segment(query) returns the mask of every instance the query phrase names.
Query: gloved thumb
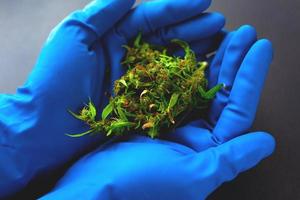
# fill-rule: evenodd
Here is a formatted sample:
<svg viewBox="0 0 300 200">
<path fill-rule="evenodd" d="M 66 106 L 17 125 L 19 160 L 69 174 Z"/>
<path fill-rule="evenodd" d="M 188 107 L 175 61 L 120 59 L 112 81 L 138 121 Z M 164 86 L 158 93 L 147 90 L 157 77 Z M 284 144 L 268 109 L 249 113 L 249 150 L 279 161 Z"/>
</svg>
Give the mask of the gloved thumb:
<svg viewBox="0 0 300 200">
<path fill-rule="evenodd" d="M 263 159 L 270 155 L 274 150 L 275 146 L 275 142 L 273 137 L 267 133 L 259 132 L 248 134 L 238 137 L 216 147 L 209 148 L 207 150 L 197 154 L 194 167 L 198 165 L 198 169 L 195 173 L 196 176 L 200 176 L 199 179 L 203 181 L 203 176 L 205 176 L 206 182 L 200 185 L 204 185 L 201 191 L 205 191 L 208 192 L 204 195 L 208 195 L 212 192 L 224 182 L 229 181 L 233 179 L 240 173 L 253 167 L 259 163 Z"/>
<path fill-rule="evenodd" d="M 136 0 L 94 0 L 83 9 L 78 11 L 76 11 L 69 15 L 53 32 L 55 32 L 62 29 L 68 31 L 64 37 L 70 37 L 74 36 L 88 45 L 90 45 L 102 36 L 105 32 L 116 24 L 131 8 L 134 4 Z"/>
</svg>

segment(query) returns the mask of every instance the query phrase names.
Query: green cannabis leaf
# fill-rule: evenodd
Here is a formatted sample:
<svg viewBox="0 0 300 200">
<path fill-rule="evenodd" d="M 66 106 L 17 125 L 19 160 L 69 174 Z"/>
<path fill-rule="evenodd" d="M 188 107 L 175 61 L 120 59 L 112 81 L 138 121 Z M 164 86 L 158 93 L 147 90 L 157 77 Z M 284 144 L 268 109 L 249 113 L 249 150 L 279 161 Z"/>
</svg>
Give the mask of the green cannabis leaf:
<svg viewBox="0 0 300 200">
<path fill-rule="evenodd" d="M 72 137 L 78 137 L 92 133 L 104 132 L 107 135 L 119 135 L 128 133 L 132 131 L 144 133 L 153 138 L 157 137 L 162 129 L 170 129 L 178 126 L 191 110 L 200 111 L 207 107 L 216 94 L 223 86 L 223 84 L 217 85 L 207 91 L 207 80 L 205 76 L 205 71 L 209 64 L 206 61 L 198 62 L 195 54 L 190 48 L 187 42 L 177 39 L 172 39 L 173 43 L 183 48 L 185 55 L 183 58 L 169 55 L 167 47 L 158 47 L 142 41 L 142 36 L 140 33 L 133 43 L 133 47 L 125 45 L 123 46 L 127 51 L 126 56 L 122 63 L 128 70 L 120 79 L 115 81 L 113 90 L 114 96 L 111 97 L 109 103 L 103 110 L 101 114 L 101 120 L 97 120 L 97 109 L 91 101 L 77 114 L 69 112 L 76 118 L 86 123 L 91 128 L 82 134 L 68 135 Z"/>
<path fill-rule="evenodd" d="M 111 114 L 114 108 L 113 109 L 113 105 L 111 102 L 103 109 L 102 114 L 102 120 L 105 120 L 109 115 L 110 114 Z"/>
<path fill-rule="evenodd" d="M 171 94 L 173 95 L 171 96 L 169 104 L 167 108 L 167 111 L 170 112 L 170 109 L 174 107 L 176 104 L 178 100 L 179 94 L 177 93 L 173 93 L 175 94 Z"/>
</svg>

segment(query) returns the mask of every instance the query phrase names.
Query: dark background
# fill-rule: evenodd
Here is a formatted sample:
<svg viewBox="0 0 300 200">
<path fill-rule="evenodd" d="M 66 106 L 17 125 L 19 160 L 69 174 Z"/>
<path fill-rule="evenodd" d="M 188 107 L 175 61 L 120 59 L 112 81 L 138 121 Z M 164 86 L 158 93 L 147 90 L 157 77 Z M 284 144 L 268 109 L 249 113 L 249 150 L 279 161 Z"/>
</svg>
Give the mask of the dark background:
<svg viewBox="0 0 300 200">
<path fill-rule="evenodd" d="M 242 200 L 300 200 L 300 152 L 300 119 L 299 115 L 300 111 L 298 94 L 300 87 L 300 66 L 297 61 L 300 56 L 299 44 L 300 30 L 300 1 L 292 0 L 224 0 L 222 1 L 214 1 L 211 10 L 221 12 L 227 17 L 227 29 L 234 29 L 243 24 L 249 24 L 256 27 L 260 37 L 267 37 L 274 43 L 275 51 L 275 58 L 270 70 L 253 130 L 265 130 L 271 132 L 277 140 L 277 146 L 275 154 L 263 162 L 254 169 L 242 174 L 232 182 L 225 184 L 208 199 L 213 200 L 219 199 Z M 51 29 L 70 12 L 84 6 L 90 0 L 75 0 L 69 1 L 53 0 L 49 1 L 29 0 L 1 0 L 0 5 L 0 93 L 14 93 L 16 87 L 22 84 L 33 67 L 41 47 Z"/>
</svg>

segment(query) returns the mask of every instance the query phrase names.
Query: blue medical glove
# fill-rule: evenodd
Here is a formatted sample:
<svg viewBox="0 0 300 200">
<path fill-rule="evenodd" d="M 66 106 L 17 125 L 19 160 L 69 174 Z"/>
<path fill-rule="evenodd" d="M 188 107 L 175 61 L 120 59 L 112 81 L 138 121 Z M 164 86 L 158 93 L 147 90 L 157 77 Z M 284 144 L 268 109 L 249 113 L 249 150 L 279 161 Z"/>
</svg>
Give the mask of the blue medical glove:
<svg viewBox="0 0 300 200">
<path fill-rule="evenodd" d="M 224 182 L 232 180 L 240 173 L 253 167 L 273 152 L 275 143 L 273 137 L 263 132 L 247 132 L 253 121 L 264 82 L 272 57 L 272 44 L 267 40 L 256 40 L 255 30 L 249 26 L 244 26 L 236 31 L 228 34 L 212 61 L 208 76 L 211 86 L 220 83 L 226 84 L 226 88 L 220 92 L 212 104 L 208 121 L 197 120 L 175 130 L 163 138 L 154 140 L 147 137 L 136 135 L 116 138 L 103 145 L 97 150 L 84 157 L 73 166 L 58 183 L 54 190 L 40 199 L 46 200 L 50 199 L 61 200 L 73 199 L 132 200 L 195 200 L 204 199 Z"/>
<path fill-rule="evenodd" d="M 78 157 L 88 150 L 102 143 L 106 139 L 101 134 L 93 137 L 84 137 L 76 139 L 66 136 L 66 134 L 79 133 L 89 129 L 70 115 L 66 110 L 78 111 L 90 98 L 98 106 L 103 107 L 106 103 L 104 93 L 112 87 L 114 80 L 120 77 L 123 72 L 120 63 L 126 52 L 121 46 L 133 40 L 141 30 L 145 39 L 154 43 L 163 44 L 176 37 L 190 41 L 202 42 L 198 52 L 206 53 L 217 47 L 216 41 L 222 35 L 220 31 L 224 25 L 224 19 L 220 14 L 214 13 L 201 14 L 210 4 L 210 0 L 199 0 L 195 1 L 185 0 L 161 0 L 145 3 L 132 10 L 134 0 L 95 0 L 82 10 L 74 12 L 59 24 L 51 33 L 44 46 L 36 64 L 26 83 L 13 95 L 0 95 L 0 199 L 20 190 L 37 177 L 49 176 L 53 171 L 69 161 Z"/>
</svg>

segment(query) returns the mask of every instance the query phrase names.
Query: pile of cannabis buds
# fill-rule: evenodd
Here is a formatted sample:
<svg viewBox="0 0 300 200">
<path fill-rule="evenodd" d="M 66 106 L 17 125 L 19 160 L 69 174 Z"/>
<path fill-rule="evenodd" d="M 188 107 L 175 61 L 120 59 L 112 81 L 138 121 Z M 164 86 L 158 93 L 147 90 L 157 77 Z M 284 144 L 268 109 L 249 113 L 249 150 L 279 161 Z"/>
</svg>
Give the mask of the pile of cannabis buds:
<svg viewBox="0 0 300 200">
<path fill-rule="evenodd" d="M 127 54 L 122 64 L 128 68 L 127 72 L 120 79 L 115 81 L 113 90 L 114 96 L 110 98 L 109 104 L 103 109 L 100 121 L 97 118 L 97 110 L 94 104 L 90 102 L 81 110 L 79 114 L 71 113 L 74 117 L 85 122 L 90 128 L 87 132 L 68 136 L 77 137 L 92 133 L 105 133 L 107 136 L 112 135 L 122 135 L 133 131 L 146 134 L 153 138 L 157 137 L 161 130 L 167 130 L 175 127 L 193 110 L 202 109 L 207 107 L 209 102 L 224 85 L 220 84 L 207 91 L 207 80 L 205 77 L 205 70 L 207 67 L 207 62 L 197 62 L 195 54 L 186 42 L 176 39 L 171 42 L 178 45 L 184 49 L 185 54 L 184 58 L 168 55 L 167 48 L 151 45 L 141 40 L 141 34 L 139 34 L 134 42 L 133 47 L 124 46 L 127 50 Z"/>
</svg>

